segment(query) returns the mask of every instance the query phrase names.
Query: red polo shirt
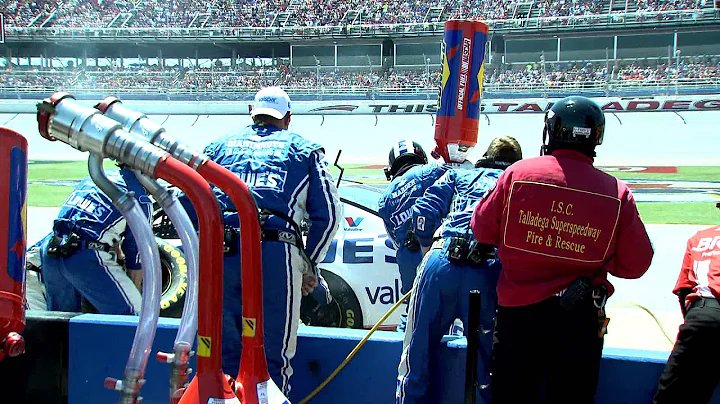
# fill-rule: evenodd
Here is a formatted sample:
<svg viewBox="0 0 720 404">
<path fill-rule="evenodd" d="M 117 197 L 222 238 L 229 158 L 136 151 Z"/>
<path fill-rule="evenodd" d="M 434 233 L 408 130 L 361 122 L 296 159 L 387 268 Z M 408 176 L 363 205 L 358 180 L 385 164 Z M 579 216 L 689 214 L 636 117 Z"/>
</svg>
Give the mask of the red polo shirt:
<svg viewBox="0 0 720 404">
<path fill-rule="evenodd" d="M 698 232 L 688 240 L 687 247 L 678 280 L 672 293 L 678 294 L 681 288 L 692 288 L 694 292 L 687 296 L 686 304 L 701 299 L 699 297 L 720 298 L 720 227 L 714 226 Z"/>
</svg>

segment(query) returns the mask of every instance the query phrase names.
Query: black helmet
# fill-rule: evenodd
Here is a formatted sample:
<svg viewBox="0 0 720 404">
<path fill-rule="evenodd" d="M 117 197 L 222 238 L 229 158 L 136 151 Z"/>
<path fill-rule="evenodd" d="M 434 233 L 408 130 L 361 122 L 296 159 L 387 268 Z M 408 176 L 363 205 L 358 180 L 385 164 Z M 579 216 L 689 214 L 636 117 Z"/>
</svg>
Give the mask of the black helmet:
<svg viewBox="0 0 720 404">
<path fill-rule="evenodd" d="M 420 144 L 410 140 L 401 140 L 389 151 L 389 161 L 388 166 L 384 169 L 386 177 L 389 181 L 405 172 L 408 169 L 414 165 L 422 164 L 426 164 L 428 160 L 427 156 Z"/>
<path fill-rule="evenodd" d="M 591 157 L 595 156 L 594 148 L 602 143 L 604 134 L 605 122 L 604 114 L 598 105 L 588 98 L 580 96 L 571 96 L 558 101 L 552 107 L 545 115 L 545 123 L 543 135 L 543 146 L 540 154 L 548 154 L 557 149 L 569 149 L 579 151 Z"/>
</svg>

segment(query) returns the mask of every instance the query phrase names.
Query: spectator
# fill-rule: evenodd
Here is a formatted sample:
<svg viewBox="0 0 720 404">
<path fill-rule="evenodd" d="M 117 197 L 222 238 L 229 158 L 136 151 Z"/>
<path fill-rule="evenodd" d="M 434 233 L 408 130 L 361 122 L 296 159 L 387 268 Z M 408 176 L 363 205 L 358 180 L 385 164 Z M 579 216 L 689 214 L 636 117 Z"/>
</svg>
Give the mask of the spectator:
<svg viewBox="0 0 720 404">
<path fill-rule="evenodd" d="M 145 64 L 100 66 L 76 66 L 69 64 L 63 67 L 11 66 L 0 72 L 0 89 L 44 92 L 62 90 L 77 92 L 99 89 L 130 90 L 135 93 L 154 93 L 170 90 L 180 93 L 207 93 L 218 94 L 251 91 L 273 84 L 282 84 L 285 88 L 312 93 L 343 90 L 365 94 L 370 91 L 392 91 L 397 92 L 436 91 L 441 83 L 441 71 L 435 67 L 429 72 L 424 68 L 403 70 L 390 68 L 387 72 L 378 71 L 302 70 L 284 65 L 257 67 L 242 65 L 231 68 L 216 61 L 212 67 L 174 67 Z M 715 81 L 720 77 L 720 64 L 717 58 L 699 57 L 687 57 L 677 62 L 625 61 L 614 66 L 612 77 L 608 72 L 605 63 L 579 62 L 547 63 L 544 67 L 537 64 L 519 66 L 493 67 L 487 66 L 484 81 L 485 90 L 513 92 L 586 88 L 603 89 L 608 83 L 642 86 L 668 85 L 668 81 L 679 80 L 679 84 Z"/>
<path fill-rule="evenodd" d="M 277 2 L 245 0 L 145 0 L 136 3 L 128 0 L 109 1 L 105 0 L 22 0 L 16 1 L 0 0 L 0 10 L 5 10 L 6 23 L 10 27 L 38 26 L 45 22 L 44 27 L 80 27 L 87 28 L 108 27 L 151 28 L 169 27 L 180 28 L 225 27 L 229 28 L 266 27 L 323 27 L 368 24 L 402 24 L 432 22 L 450 18 L 490 20 L 521 19 L 532 16 L 551 18 L 543 21 L 544 25 L 592 24 L 596 19 L 587 16 L 600 15 L 603 11 L 602 2 L 591 0 L 534 0 L 534 4 L 528 8 L 514 0 L 433 0 L 426 2 L 419 0 L 364 0 L 357 2 L 350 0 L 282 0 Z M 638 13 L 650 13 L 703 8 L 702 0 L 636 0 Z M 652 15 L 654 20 L 668 20 L 677 18 L 677 14 Z M 441 16 L 428 13 L 431 7 L 442 7 Z M 651 18 L 643 16 L 636 19 L 643 21 Z"/>
</svg>

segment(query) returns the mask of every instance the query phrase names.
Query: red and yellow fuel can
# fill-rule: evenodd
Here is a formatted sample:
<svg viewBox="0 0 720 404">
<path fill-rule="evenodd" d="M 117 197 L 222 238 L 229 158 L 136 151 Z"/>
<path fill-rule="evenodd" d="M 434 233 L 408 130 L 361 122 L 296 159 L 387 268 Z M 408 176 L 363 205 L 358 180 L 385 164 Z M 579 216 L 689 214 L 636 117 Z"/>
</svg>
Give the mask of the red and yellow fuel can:
<svg viewBox="0 0 720 404">
<path fill-rule="evenodd" d="M 435 136 L 436 146 L 433 155 L 442 156 L 446 163 L 463 163 L 469 151 L 477 144 L 481 106 L 484 64 L 488 34 L 488 25 L 478 21 L 462 20 L 447 20 L 444 25 L 444 38 L 442 44 L 442 80 L 439 105 L 436 115 Z"/>
</svg>

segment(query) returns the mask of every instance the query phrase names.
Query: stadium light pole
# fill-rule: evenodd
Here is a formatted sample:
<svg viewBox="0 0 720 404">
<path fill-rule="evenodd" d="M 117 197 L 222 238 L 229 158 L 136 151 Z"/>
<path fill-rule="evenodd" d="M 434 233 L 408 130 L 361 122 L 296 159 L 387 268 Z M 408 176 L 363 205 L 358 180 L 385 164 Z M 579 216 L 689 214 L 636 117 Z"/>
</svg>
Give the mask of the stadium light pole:
<svg viewBox="0 0 720 404">
<path fill-rule="evenodd" d="M 548 94 L 547 88 L 546 69 L 546 62 L 545 55 L 544 51 L 541 51 L 540 59 L 541 65 L 541 72 L 542 82 L 543 94 L 544 98 L 547 98 Z"/>
<path fill-rule="evenodd" d="M 679 91 L 678 87 L 679 83 L 680 75 L 680 68 L 679 63 L 680 65 L 680 59 L 681 51 L 680 49 L 676 49 L 675 54 L 676 74 L 676 76 L 675 95 L 678 95 Z"/>
<path fill-rule="evenodd" d="M 423 52 L 423 59 L 426 69 L 426 84 L 430 84 L 429 68 L 429 64 L 431 60 L 432 59 L 428 58 Z"/>
<path fill-rule="evenodd" d="M 314 55 L 313 56 L 314 60 L 315 58 L 316 66 L 316 86 L 319 87 L 320 85 L 320 69 L 321 63 L 319 59 Z"/>
</svg>

